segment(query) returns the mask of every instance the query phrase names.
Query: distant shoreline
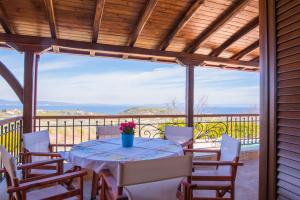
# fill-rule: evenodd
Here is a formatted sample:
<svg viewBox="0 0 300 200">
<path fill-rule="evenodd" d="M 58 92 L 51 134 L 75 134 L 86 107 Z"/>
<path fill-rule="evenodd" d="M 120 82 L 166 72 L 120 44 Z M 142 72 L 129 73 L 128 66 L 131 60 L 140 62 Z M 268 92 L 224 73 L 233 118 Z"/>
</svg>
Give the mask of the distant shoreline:
<svg viewBox="0 0 300 200">
<path fill-rule="evenodd" d="M 136 108 L 151 109 L 155 108 L 159 109 L 167 107 L 159 106 L 141 106 L 119 105 L 43 105 L 38 107 L 38 110 L 47 111 L 77 111 L 90 112 L 98 114 L 119 114 L 127 110 Z M 203 112 L 205 114 L 241 114 L 245 113 L 250 114 L 255 113 L 259 113 L 259 109 L 256 107 L 252 106 L 230 106 L 226 107 L 222 106 L 207 106 Z M 5 110 L 9 110 L 16 109 L 21 110 L 22 108 L 21 106 L 17 105 L 0 105 L 0 109 L 1 111 Z M 182 110 L 183 112 L 183 108 L 181 108 Z"/>
</svg>

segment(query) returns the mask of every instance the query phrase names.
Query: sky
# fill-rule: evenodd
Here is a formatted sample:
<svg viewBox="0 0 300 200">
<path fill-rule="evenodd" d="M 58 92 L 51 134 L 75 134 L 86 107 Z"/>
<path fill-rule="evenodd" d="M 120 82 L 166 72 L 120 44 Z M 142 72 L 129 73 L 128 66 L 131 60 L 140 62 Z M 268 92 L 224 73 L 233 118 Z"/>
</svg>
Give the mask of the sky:
<svg viewBox="0 0 300 200">
<path fill-rule="evenodd" d="M 48 101 L 63 102 L 85 104 L 113 104 L 117 105 L 124 104 L 135 105 L 164 104 L 169 103 L 175 100 L 178 103 L 184 103 L 185 97 L 185 68 L 180 65 L 141 61 L 128 60 L 61 54 L 48 53 L 41 55 L 38 77 L 38 101 Z M 195 71 L 195 102 L 201 101 L 201 99 L 206 99 L 206 104 L 210 105 L 227 106 L 258 106 L 259 102 L 259 73 L 197 67 Z M 0 49 L 0 59 L 12 72 L 23 85 L 23 59 L 24 55 L 15 51 Z M 6 83 L 2 77 L 0 77 L 0 99 L 11 100 L 17 100 L 17 97 Z"/>
</svg>

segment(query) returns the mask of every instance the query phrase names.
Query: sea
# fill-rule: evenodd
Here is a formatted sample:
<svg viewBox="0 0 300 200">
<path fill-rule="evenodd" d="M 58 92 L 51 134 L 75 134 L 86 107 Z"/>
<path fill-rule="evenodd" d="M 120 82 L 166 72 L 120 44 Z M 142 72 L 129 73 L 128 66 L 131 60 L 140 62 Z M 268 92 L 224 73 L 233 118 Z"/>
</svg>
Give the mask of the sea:
<svg viewBox="0 0 300 200">
<path fill-rule="evenodd" d="M 161 105 L 89 105 L 79 104 L 81 105 L 76 104 L 76 105 L 71 104 L 69 105 L 40 105 L 38 106 L 38 110 L 53 111 L 75 110 L 80 111 L 97 113 L 102 114 L 118 114 L 128 109 L 135 107 L 151 108 L 156 107 L 164 107 Z M 241 106 L 239 105 L 235 106 L 229 105 L 231 106 L 227 106 L 221 105 L 223 106 L 207 106 L 204 110 L 203 108 L 203 113 L 208 114 L 247 114 L 245 113 L 249 114 L 253 113 L 254 114 L 259 113 L 259 108 L 255 106 Z M 0 111 L 6 110 L 17 109 L 22 109 L 22 105 L 16 105 L 0 104 Z M 181 110 L 184 110 L 182 106 Z"/>
</svg>

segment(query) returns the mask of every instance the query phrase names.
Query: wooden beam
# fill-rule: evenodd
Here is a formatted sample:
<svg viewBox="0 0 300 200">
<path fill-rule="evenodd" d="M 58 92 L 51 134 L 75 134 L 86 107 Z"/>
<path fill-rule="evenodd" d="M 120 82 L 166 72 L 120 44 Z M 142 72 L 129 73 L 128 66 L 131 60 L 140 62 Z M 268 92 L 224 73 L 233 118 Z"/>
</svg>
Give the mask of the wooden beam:
<svg viewBox="0 0 300 200">
<path fill-rule="evenodd" d="M 215 32 L 220 28 L 230 19 L 242 8 L 250 1 L 248 0 L 235 0 L 221 15 L 216 18 L 218 19 L 215 20 L 203 31 L 201 33 L 192 43 L 192 44 L 186 47 L 184 51 L 188 53 L 193 53 L 198 50 L 199 46 Z"/>
<path fill-rule="evenodd" d="M 47 15 L 50 28 L 51 35 L 53 39 L 57 38 L 57 32 L 55 16 L 54 8 L 53 4 L 53 0 L 44 0 L 44 1 L 46 12 Z"/>
<path fill-rule="evenodd" d="M 148 0 L 146 6 L 145 6 L 143 11 L 140 16 L 135 27 L 136 27 L 133 31 L 128 41 L 127 45 L 133 47 L 135 44 L 138 38 L 147 22 L 151 15 L 154 10 L 155 7 L 158 1 L 159 0 Z"/>
<path fill-rule="evenodd" d="M 59 47 L 54 45 L 52 47 L 54 53 L 59 53 L 60 51 Z"/>
<path fill-rule="evenodd" d="M 194 105 L 194 66 L 186 66 L 186 100 L 185 104 L 186 116 L 186 126 L 191 127 L 193 127 Z"/>
<path fill-rule="evenodd" d="M 61 39 L 54 39 L 42 37 L 30 36 L 12 35 L 8 34 L 0 33 L 0 41 L 6 42 L 23 43 L 29 44 L 37 48 L 47 48 L 53 45 L 74 50 L 73 53 L 76 53 L 76 50 L 81 51 L 89 51 L 94 50 L 100 53 L 120 54 L 121 55 L 128 54 L 129 58 L 133 56 L 138 56 L 154 58 L 158 60 L 172 60 L 175 62 L 176 58 L 188 60 L 193 60 L 193 62 L 208 61 L 212 63 L 216 63 L 220 64 L 236 66 L 241 67 L 246 67 L 258 69 L 258 63 L 249 61 L 243 61 L 226 58 L 216 57 L 207 55 L 197 54 L 192 54 L 183 52 L 165 51 L 135 47 L 121 46 L 105 44 L 94 44 L 89 42 L 77 41 Z M 86 54 L 89 55 L 89 52 Z"/>
<path fill-rule="evenodd" d="M 15 32 L 10 23 L 7 17 L 7 15 L 2 5 L 0 5 L 0 23 L 6 33 L 11 34 L 15 34 Z"/>
<path fill-rule="evenodd" d="M 28 133 L 33 131 L 33 126 L 32 128 L 33 122 L 33 116 L 34 112 L 33 108 L 34 102 L 34 89 L 35 65 L 34 67 L 35 59 L 35 53 L 32 51 L 27 51 L 25 52 L 24 61 L 24 83 L 23 104 L 23 127 L 24 133 Z"/>
<path fill-rule="evenodd" d="M 0 61 L 0 74 L 6 81 L 14 91 L 17 96 L 18 96 L 19 100 L 23 103 L 23 88 L 20 83 L 10 70 Z"/>
<path fill-rule="evenodd" d="M 258 56 L 254 58 L 250 61 L 254 61 L 259 62 L 260 56 Z"/>
<path fill-rule="evenodd" d="M 221 45 L 210 53 L 210 55 L 214 56 L 218 56 L 227 48 L 242 37 L 248 33 L 256 27 L 257 27 L 259 23 L 259 19 L 260 18 L 256 17 L 253 19 L 248 23 L 240 29 L 228 39 Z"/>
<path fill-rule="evenodd" d="M 195 0 L 187 10 L 181 18 L 181 19 L 177 21 L 165 39 L 163 40 L 158 49 L 163 50 L 165 50 L 170 44 L 173 39 L 183 28 L 190 20 L 194 15 L 200 7 L 203 4 L 204 0 Z"/>
<path fill-rule="evenodd" d="M 244 49 L 238 53 L 232 56 L 231 59 L 239 59 L 248 54 L 254 50 L 259 47 L 259 40 L 256 41 Z M 258 60 L 254 60 L 252 61 L 256 61 Z"/>
<path fill-rule="evenodd" d="M 92 39 L 92 43 L 97 43 L 98 38 L 99 34 L 99 30 L 101 23 L 103 12 L 104 10 L 105 0 L 97 0 L 95 8 L 95 12 L 93 26 Z"/>
</svg>

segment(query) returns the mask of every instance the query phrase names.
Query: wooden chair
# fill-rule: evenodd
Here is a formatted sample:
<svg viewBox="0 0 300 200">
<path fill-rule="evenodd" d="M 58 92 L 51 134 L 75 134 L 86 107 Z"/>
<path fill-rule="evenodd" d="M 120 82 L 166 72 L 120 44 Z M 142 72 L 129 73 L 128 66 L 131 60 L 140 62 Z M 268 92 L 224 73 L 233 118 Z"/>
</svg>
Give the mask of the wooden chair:
<svg viewBox="0 0 300 200">
<path fill-rule="evenodd" d="M 170 140 L 177 143 L 181 144 L 184 147 L 188 147 L 192 146 L 193 142 L 193 127 L 180 127 L 170 126 L 166 126 L 165 129 L 164 133 L 165 135 L 165 139 Z"/>
<path fill-rule="evenodd" d="M 184 200 L 189 198 L 189 184 L 192 171 L 192 156 L 179 156 L 177 157 L 173 157 L 160 159 L 120 163 L 118 167 L 118 173 L 117 180 L 113 177 L 109 170 L 105 170 L 101 173 L 102 181 L 101 200 L 123 200 L 127 199 L 136 200 L 163 200 L 167 199 L 170 200 L 179 199 Z M 167 185 L 171 190 L 166 188 Z M 185 177 L 187 181 L 183 181 Z M 153 182 L 157 182 L 154 185 Z"/>
<path fill-rule="evenodd" d="M 234 200 L 235 186 L 235 182 L 237 171 L 237 167 L 243 165 L 242 163 L 239 163 L 239 155 L 241 147 L 241 143 L 227 135 L 228 134 L 223 134 L 222 137 L 220 150 L 191 149 L 184 150 L 185 154 L 194 153 L 216 153 L 217 157 L 217 161 L 193 161 L 193 167 L 206 166 L 214 166 L 213 170 L 195 170 L 192 175 L 191 195 L 191 199 L 195 200 L 206 199 L 227 199 Z M 196 190 L 215 191 L 215 197 L 194 197 L 194 191 L 198 191 Z M 230 197 L 224 197 L 228 193 Z"/>
<path fill-rule="evenodd" d="M 61 155 L 58 153 L 53 153 L 53 145 L 51 145 L 50 140 L 49 134 L 47 130 L 43 130 L 45 131 L 41 131 L 23 134 L 23 143 L 22 162 L 23 164 L 41 161 L 45 160 L 49 160 L 51 158 L 61 158 Z M 47 176 L 57 175 L 55 174 L 56 166 L 52 164 L 50 165 L 35 167 L 34 167 L 29 170 L 25 170 L 24 173 L 25 178 L 28 178 L 38 176 Z M 77 167 L 74 166 L 69 163 L 64 163 L 62 166 L 62 172 L 71 172 L 77 170 Z M 69 147 L 72 145 L 63 145 Z"/>
<path fill-rule="evenodd" d="M 118 126 L 112 126 L 114 125 L 108 126 L 104 125 L 106 126 L 97 126 L 96 129 L 96 137 L 97 139 L 114 138 L 120 137 L 121 132 Z M 95 199 L 98 191 L 101 189 L 101 185 L 100 178 L 98 174 L 98 173 L 93 172 L 92 185 L 92 193 L 91 195 L 92 199 Z"/>
<path fill-rule="evenodd" d="M 97 126 L 96 129 L 96 137 L 97 139 L 112 138 L 120 137 L 121 132 L 118 126 L 108 126 L 104 125 L 106 126 Z"/>
<path fill-rule="evenodd" d="M 62 158 L 40 161 L 22 165 L 17 167 L 15 160 L 5 149 L 3 146 L 0 146 L 0 150 L 2 162 L 4 166 L 0 171 L 5 173 L 6 180 L 8 186 L 7 191 L 9 195 L 9 200 L 25 200 L 56 199 L 75 199 L 70 197 L 76 197 L 81 200 L 83 199 L 83 177 L 88 173 L 84 171 L 78 171 L 70 173 L 53 176 L 47 178 L 35 177 L 27 179 L 21 179 L 17 175 L 17 170 L 25 170 L 40 166 L 56 163 L 61 166 L 63 162 Z M 69 179 L 80 178 L 80 184 L 79 188 L 69 190 L 62 186 L 62 182 L 69 180 Z"/>
</svg>

